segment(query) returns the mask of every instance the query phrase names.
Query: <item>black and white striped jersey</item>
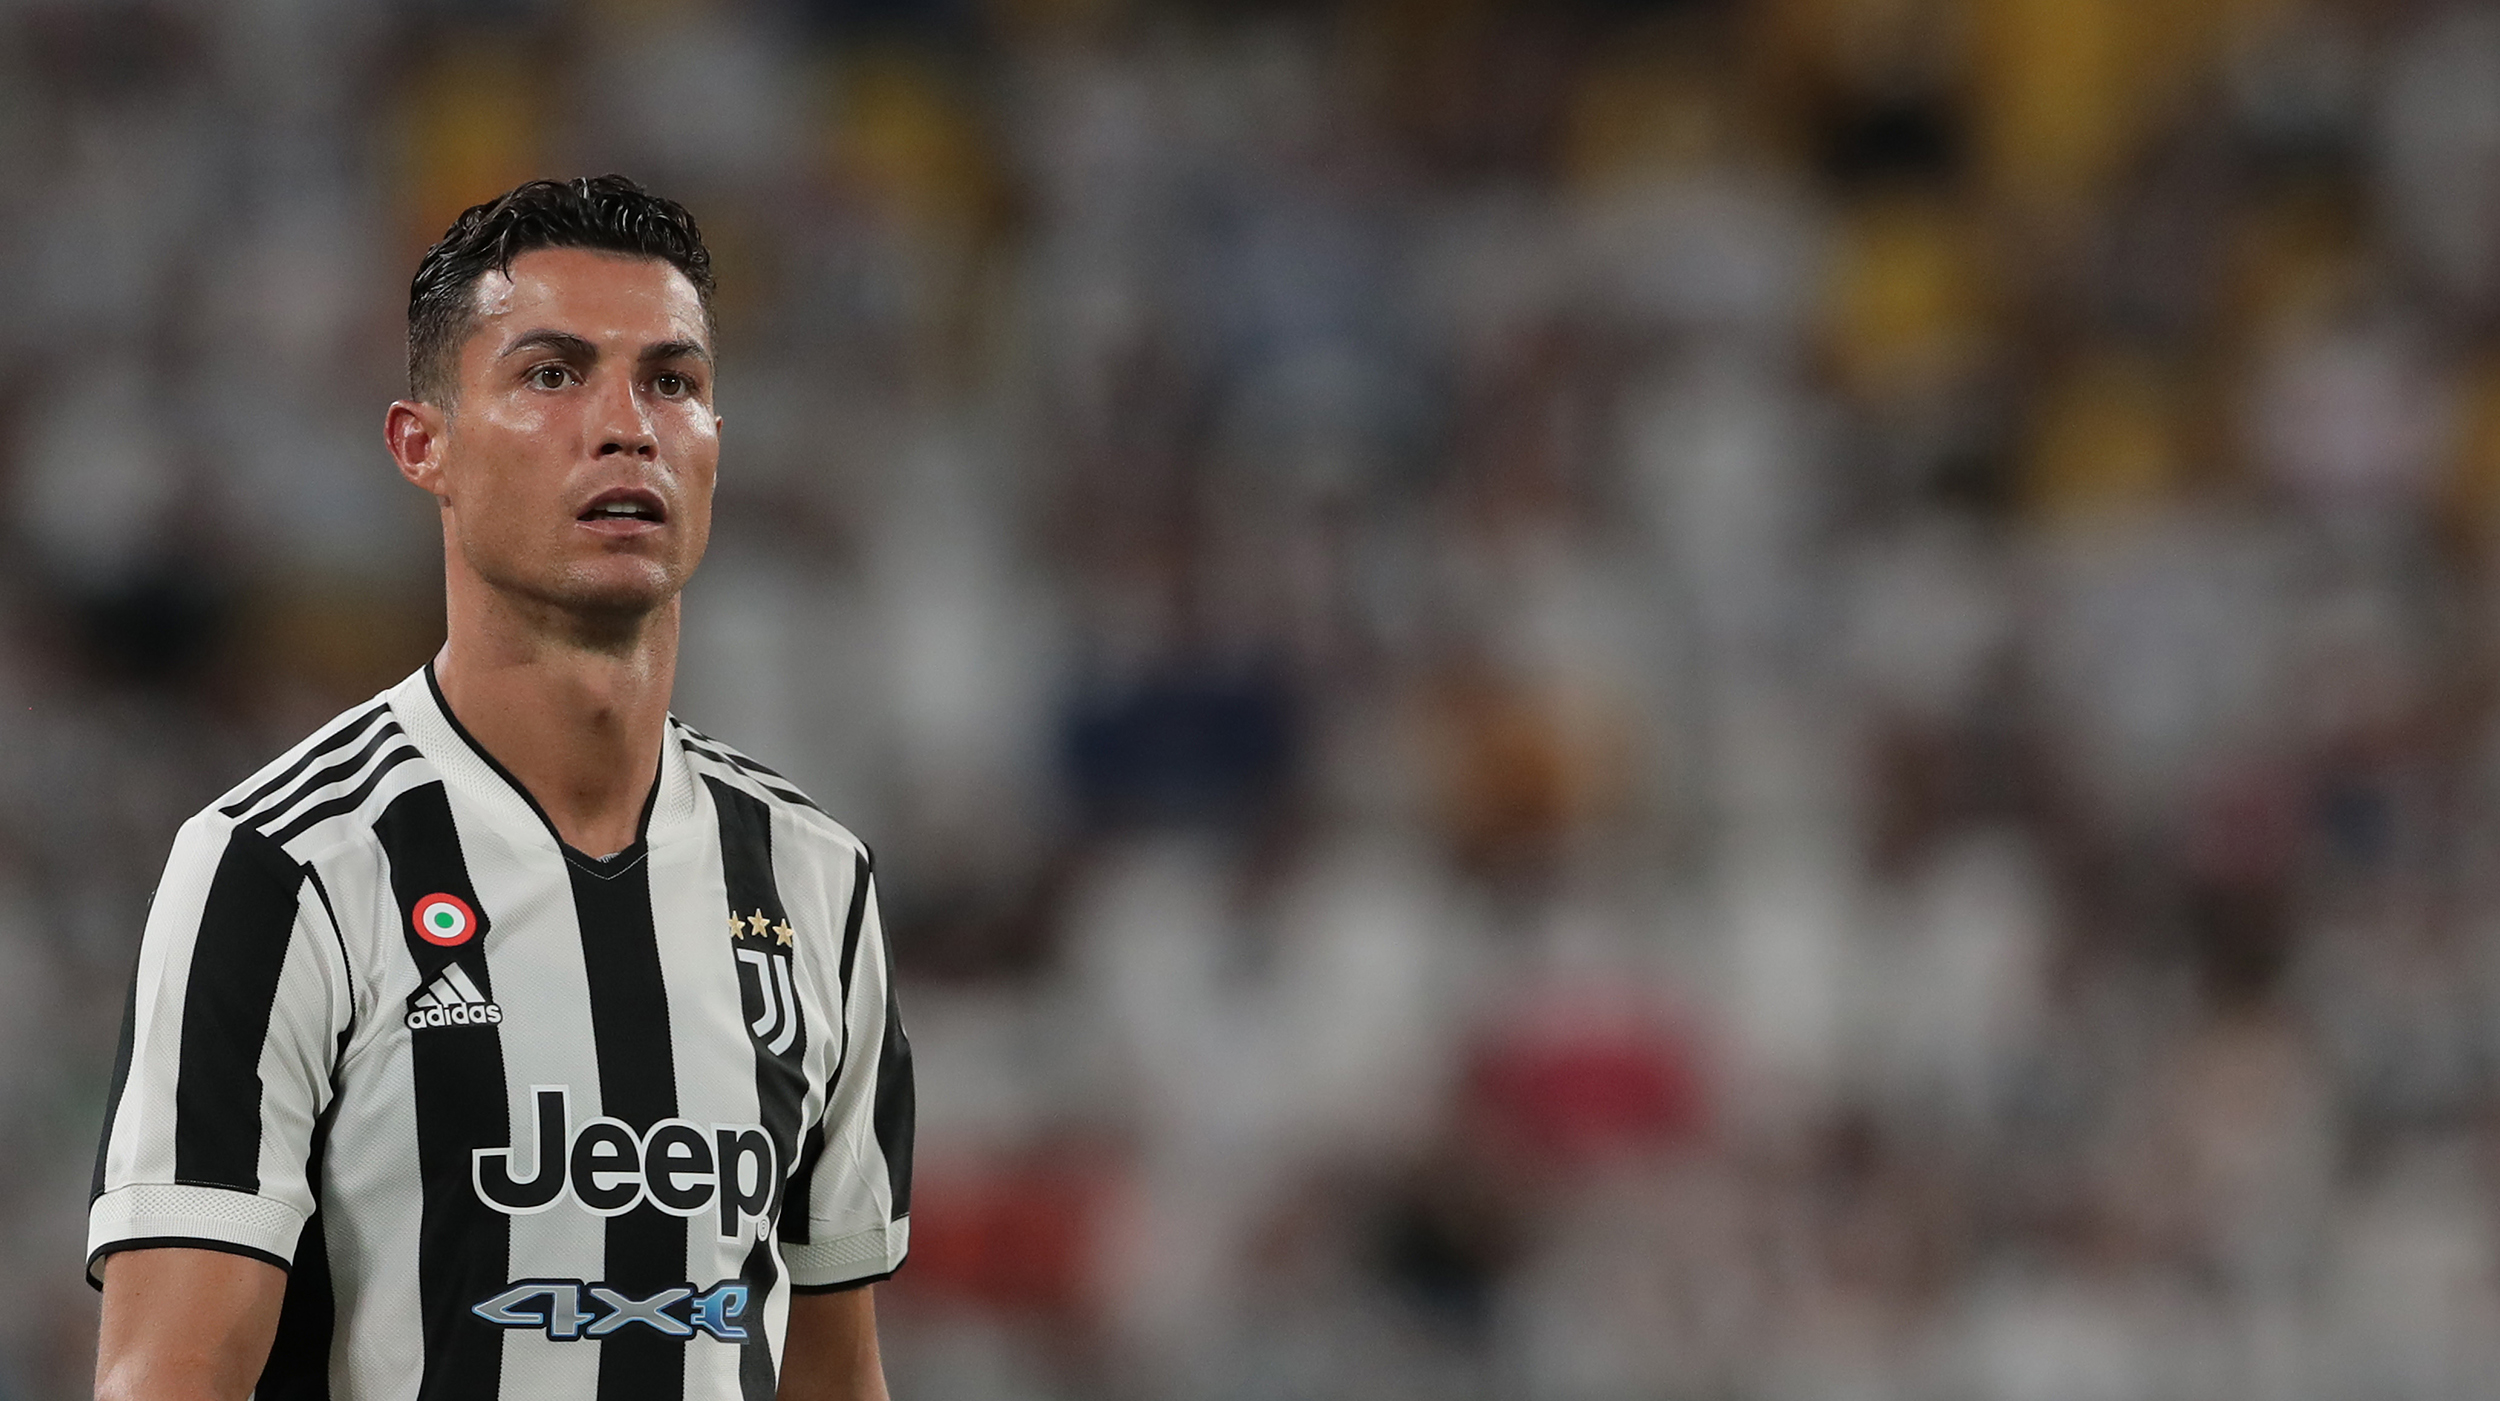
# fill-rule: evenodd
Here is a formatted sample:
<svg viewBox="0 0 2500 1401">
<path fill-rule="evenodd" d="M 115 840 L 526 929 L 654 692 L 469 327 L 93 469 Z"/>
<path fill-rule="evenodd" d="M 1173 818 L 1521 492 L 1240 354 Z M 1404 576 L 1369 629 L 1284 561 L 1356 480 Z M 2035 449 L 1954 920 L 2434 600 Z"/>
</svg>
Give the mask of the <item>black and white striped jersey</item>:
<svg viewBox="0 0 2500 1401">
<path fill-rule="evenodd" d="M 771 1398 L 792 1292 L 844 1288 L 890 1275 L 907 1251 L 914 1088 L 866 849 L 782 778 L 672 719 L 639 841 L 604 860 L 565 847 L 529 797 L 450 715 L 428 668 L 330 725 L 183 826 L 147 921 L 95 1171 L 87 1268 L 115 1250 L 178 1244 L 238 1252 L 289 1268 L 284 1310 L 258 1398 Z"/>
</svg>

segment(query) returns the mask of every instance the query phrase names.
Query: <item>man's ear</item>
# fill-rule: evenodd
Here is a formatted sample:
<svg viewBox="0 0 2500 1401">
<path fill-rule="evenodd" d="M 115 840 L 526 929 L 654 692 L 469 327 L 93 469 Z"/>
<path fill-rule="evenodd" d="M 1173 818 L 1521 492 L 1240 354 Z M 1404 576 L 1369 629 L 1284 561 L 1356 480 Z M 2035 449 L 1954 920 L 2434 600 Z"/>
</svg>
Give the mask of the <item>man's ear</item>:
<svg viewBox="0 0 2500 1401">
<path fill-rule="evenodd" d="M 440 499 L 445 496 L 442 463 L 447 416 L 441 408 L 428 402 L 402 399 L 393 402 L 387 411 L 384 427 L 386 447 L 405 480 Z"/>
</svg>

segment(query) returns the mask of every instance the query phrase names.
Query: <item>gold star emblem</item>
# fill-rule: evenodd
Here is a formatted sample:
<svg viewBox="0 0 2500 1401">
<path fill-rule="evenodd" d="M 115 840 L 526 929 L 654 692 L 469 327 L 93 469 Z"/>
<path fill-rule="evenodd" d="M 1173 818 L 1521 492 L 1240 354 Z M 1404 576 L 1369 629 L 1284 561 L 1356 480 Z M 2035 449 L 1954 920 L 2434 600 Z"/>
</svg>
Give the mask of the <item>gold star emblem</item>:
<svg viewBox="0 0 2500 1401">
<path fill-rule="evenodd" d="M 742 939 L 745 935 L 745 921 L 740 917 L 732 914 L 727 917 L 733 940 Z"/>
<path fill-rule="evenodd" d="M 769 919 L 759 910 L 746 918 L 754 937 L 761 938 L 765 935 L 770 923 Z"/>
<path fill-rule="evenodd" d="M 774 932 L 779 943 L 783 945 L 794 945 L 795 929 L 785 921 L 774 926 Z"/>
</svg>

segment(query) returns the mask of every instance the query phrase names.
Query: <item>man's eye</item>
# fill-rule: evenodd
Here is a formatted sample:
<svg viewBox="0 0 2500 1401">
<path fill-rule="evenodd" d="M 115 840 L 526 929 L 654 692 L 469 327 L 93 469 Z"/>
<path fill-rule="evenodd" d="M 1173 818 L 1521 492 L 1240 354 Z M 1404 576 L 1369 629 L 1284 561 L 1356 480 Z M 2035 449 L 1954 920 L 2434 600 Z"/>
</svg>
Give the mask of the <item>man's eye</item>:
<svg viewBox="0 0 2500 1401">
<path fill-rule="evenodd" d="M 662 372 L 654 377 L 654 389 L 664 397 L 677 397 L 690 391 L 690 385 L 684 377 L 673 372 Z"/>
<path fill-rule="evenodd" d="M 551 390 L 564 388 L 570 379 L 570 372 L 561 365 L 550 364 L 538 367 L 530 372 L 531 382 L 538 387 Z"/>
</svg>

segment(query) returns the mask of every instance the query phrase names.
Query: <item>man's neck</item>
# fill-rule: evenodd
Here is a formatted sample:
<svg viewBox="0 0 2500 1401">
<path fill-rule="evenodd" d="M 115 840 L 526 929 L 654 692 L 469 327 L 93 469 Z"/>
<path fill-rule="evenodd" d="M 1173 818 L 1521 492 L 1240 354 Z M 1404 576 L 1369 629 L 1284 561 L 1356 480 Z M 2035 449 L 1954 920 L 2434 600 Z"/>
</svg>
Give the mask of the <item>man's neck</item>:
<svg viewBox="0 0 2500 1401">
<path fill-rule="evenodd" d="M 658 771 L 676 657 L 679 609 L 675 599 L 646 616 L 601 630 L 549 610 L 518 603 L 472 581 L 453 581 L 448 640 L 435 662 L 437 682 L 453 714 L 474 739 L 524 786 L 566 844 L 591 855 L 607 855 L 633 845 Z"/>
</svg>

